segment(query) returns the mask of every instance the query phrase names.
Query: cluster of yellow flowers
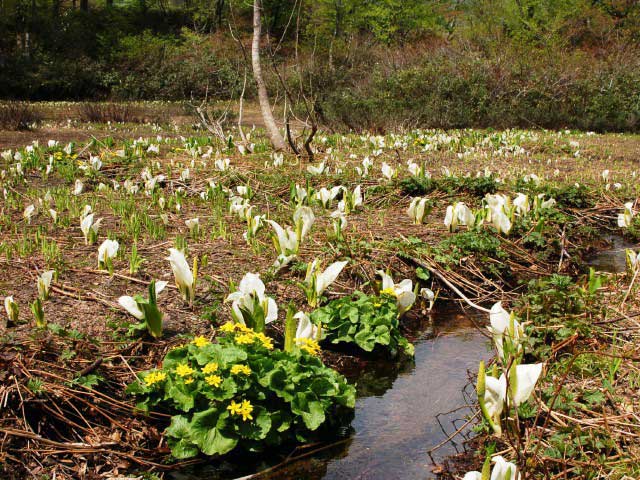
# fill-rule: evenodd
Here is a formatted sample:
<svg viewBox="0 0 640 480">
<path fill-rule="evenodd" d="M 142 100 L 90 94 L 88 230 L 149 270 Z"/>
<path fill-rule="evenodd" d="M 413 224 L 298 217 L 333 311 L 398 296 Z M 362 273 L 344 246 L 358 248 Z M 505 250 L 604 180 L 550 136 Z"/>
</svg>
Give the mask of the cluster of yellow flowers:
<svg viewBox="0 0 640 480">
<path fill-rule="evenodd" d="M 192 376 L 195 371 L 189 366 L 185 364 L 181 364 L 176 367 L 176 374 L 179 376 L 184 378 L 184 384 L 190 384 L 194 382 L 194 378 Z"/>
<path fill-rule="evenodd" d="M 314 356 L 316 356 L 320 353 L 321 349 L 318 343 L 312 339 L 306 338 L 295 338 L 296 342 L 299 346 L 299 348 Z"/>
<path fill-rule="evenodd" d="M 257 333 L 252 329 L 239 323 L 227 322 L 219 329 L 223 332 L 228 333 L 238 333 L 235 337 L 235 343 L 242 345 L 248 345 L 253 344 L 257 339 L 266 349 L 271 350 L 274 348 L 272 339 L 268 337 L 263 333 Z"/>
<path fill-rule="evenodd" d="M 219 375 L 209 375 L 205 377 L 205 381 L 207 384 L 216 388 L 220 386 L 223 380 Z"/>
<path fill-rule="evenodd" d="M 231 415 L 241 415 L 243 420 L 244 421 L 248 420 L 253 420 L 251 414 L 253 410 L 253 406 L 251 404 L 249 400 L 244 400 L 240 403 L 236 403 L 233 399 L 230 405 L 226 408 L 230 411 Z"/>
<path fill-rule="evenodd" d="M 161 371 L 153 371 L 155 372 L 150 372 L 145 378 L 144 380 L 147 386 L 151 386 L 155 384 L 165 380 L 166 378 L 166 373 Z"/>
<path fill-rule="evenodd" d="M 198 336 L 193 339 L 192 343 L 199 348 L 201 348 L 210 344 L 211 343 L 206 337 L 202 336 Z"/>
<path fill-rule="evenodd" d="M 219 366 L 218 363 L 214 362 L 209 362 L 203 367 L 202 372 L 205 374 L 209 374 L 213 373 L 217 371 Z"/>
<path fill-rule="evenodd" d="M 250 375 L 251 373 L 251 368 L 246 365 L 241 364 L 237 364 L 233 366 L 232 365 L 231 371 L 230 369 L 231 374 L 237 375 L 239 374 Z"/>
</svg>

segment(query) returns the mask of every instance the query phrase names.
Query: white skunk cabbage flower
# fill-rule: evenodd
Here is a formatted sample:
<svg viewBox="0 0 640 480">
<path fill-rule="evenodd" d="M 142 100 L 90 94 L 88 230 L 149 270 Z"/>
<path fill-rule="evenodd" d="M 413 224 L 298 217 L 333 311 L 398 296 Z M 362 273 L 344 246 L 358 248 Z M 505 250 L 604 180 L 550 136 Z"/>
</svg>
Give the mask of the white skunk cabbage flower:
<svg viewBox="0 0 640 480">
<path fill-rule="evenodd" d="M 400 317 L 414 305 L 416 297 L 413 291 L 413 282 L 409 279 L 404 279 L 399 283 L 395 284 L 392 277 L 381 269 L 376 272 L 382 278 L 382 286 L 381 293 L 386 293 L 395 296 L 397 300 L 398 313 Z"/>
<path fill-rule="evenodd" d="M 534 202 L 534 210 L 545 209 L 551 208 L 556 205 L 557 201 L 552 197 L 548 198 L 550 199 L 544 200 L 545 195 L 543 194 L 538 194 Z"/>
<path fill-rule="evenodd" d="M 501 432 L 500 425 L 500 417 L 504 409 L 506 396 L 506 382 L 503 375 L 500 379 L 486 375 L 485 381 L 484 400 L 484 405 L 486 409 L 486 413 L 490 418 L 493 425 L 497 426 L 499 434 Z"/>
<path fill-rule="evenodd" d="M 335 198 L 341 191 L 343 187 L 341 186 L 337 186 L 330 189 L 324 187 L 317 191 L 315 195 L 317 200 L 319 201 L 324 209 L 328 209 L 331 207 L 331 203 Z"/>
<path fill-rule="evenodd" d="M 507 462 L 502 456 L 497 456 L 492 458 L 492 462 L 494 462 L 494 464 L 491 475 L 490 480 L 519 480 L 521 477 L 517 470 L 517 466 L 511 462 Z"/>
<path fill-rule="evenodd" d="M 282 267 L 288 264 L 295 256 L 298 252 L 299 249 L 298 234 L 289 227 L 284 228 L 279 224 L 272 220 L 266 220 L 266 222 L 270 224 L 274 231 L 272 238 L 275 248 L 278 254 L 278 258 L 273 266 Z"/>
<path fill-rule="evenodd" d="M 307 194 L 307 189 L 297 184 L 295 184 L 292 193 L 293 198 L 291 199 L 294 200 L 299 205 L 300 205 L 304 203 L 308 193 Z"/>
<path fill-rule="evenodd" d="M 250 187 L 245 185 L 238 185 L 237 187 L 236 185 L 236 190 L 239 196 L 245 198 L 250 198 L 253 194 L 253 193 Z"/>
<path fill-rule="evenodd" d="M 385 162 L 384 161 L 381 167 L 381 172 L 384 177 L 388 180 L 392 180 L 396 175 L 397 177 L 397 170 Z"/>
<path fill-rule="evenodd" d="M 321 273 L 319 272 L 320 268 L 320 260 L 316 258 L 312 262 L 308 264 L 304 285 L 309 305 L 314 308 L 318 305 L 320 299 L 325 290 L 335 281 L 348 262 L 344 261 L 335 262 L 328 267 Z"/>
<path fill-rule="evenodd" d="M 94 213 L 90 213 L 85 216 L 81 216 L 81 222 L 80 227 L 83 234 L 85 240 L 85 244 L 89 243 L 93 236 L 97 236 L 98 231 L 102 218 L 98 219 L 94 221 Z"/>
<path fill-rule="evenodd" d="M 512 228 L 512 223 L 508 215 L 504 212 L 503 208 L 498 210 L 494 210 L 491 215 L 493 226 L 500 232 L 506 235 L 508 235 Z"/>
<path fill-rule="evenodd" d="M 122 296 L 118 298 L 118 303 L 130 314 L 139 320 L 144 320 L 144 314 L 133 297 L 129 296 Z"/>
<path fill-rule="evenodd" d="M 491 422 L 495 427 L 496 433 L 501 434 L 500 423 L 500 417 L 505 407 L 507 400 L 507 380 L 504 373 L 498 378 L 487 376 L 483 379 L 478 378 L 479 384 L 484 379 L 483 402 L 486 413 L 490 418 Z M 513 403 L 512 406 L 518 407 L 530 398 L 541 373 L 543 364 L 539 363 L 537 364 L 523 364 L 515 366 L 515 373 L 512 369 L 509 378 L 510 399 Z"/>
<path fill-rule="evenodd" d="M 632 273 L 633 272 L 637 271 L 640 266 L 640 252 L 635 252 L 631 249 L 626 249 L 625 252 L 626 257 L 627 265 Z"/>
<path fill-rule="evenodd" d="M 185 219 L 185 224 L 189 229 L 189 230 L 192 235 L 197 233 L 199 229 L 199 219 L 198 217 L 190 219 L 186 220 Z"/>
<path fill-rule="evenodd" d="M 99 157 L 90 155 L 90 159 L 89 162 L 90 166 L 93 170 L 97 172 L 101 169 L 103 164 L 100 158 Z"/>
<path fill-rule="evenodd" d="M 509 386 L 515 406 L 518 407 L 530 398 L 541 373 L 543 365 L 541 362 L 536 364 L 521 364 L 516 366 L 515 383 L 511 381 Z M 504 373 L 500 380 L 504 379 Z"/>
<path fill-rule="evenodd" d="M 494 211 L 504 209 L 502 208 L 508 207 L 510 202 L 508 197 L 502 194 L 485 194 L 484 201 L 490 213 Z M 490 217 L 488 220 L 491 221 Z"/>
<path fill-rule="evenodd" d="M 476 471 L 472 471 L 465 474 L 462 480 L 482 480 L 482 476 L 481 472 Z"/>
<path fill-rule="evenodd" d="M 515 318 L 512 319 L 512 315 L 503 308 L 501 302 L 497 302 L 492 307 L 490 311 L 490 325 L 488 329 L 492 336 L 497 349 L 499 358 L 503 360 L 504 354 L 504 339 L 507 338 L 515 348 L 517 353 L 521 348 L 521 342 L 525 337 L 522 327 Z"/>
<path fill-rule="evenodd" d="M 518 193 L 516 197 L 513 201 L 513 205 L 517 213 L 522 216 L 526 216 L 530 210 L 530 206 L 529 199 L 527 195 L 522 193 Z"/>
<path fill-rule="evenodd" d="M 147 302 L 139 296 L 135 296 L 141 301 L 137 301 L 134 297 L 128 296 L 120 296 L 117 302 L 130 314 L 139 320 L 145 320 L 145 314 L 143 308 Z M 167 285 L 167 281 L 155 281 L 155 293 L 156 297 L 164 290 Z M 155 304 L 156 298 L 153 299 L 153 304 Z"/>
<path fill-rule="evenodd" d="M 475 216 L 471 210 L 462 202 L 457 202 L 453 205 L 447 206 L 444 222 L 445 226 L 449 229 L 450 232 L 456 232 L 458 225 L 471 226 L 475 225 Z"/>
<path fill-rule="evenodd" d="M 628 228 L 631 224 L 635 215 L 633 211 L 633 202 L 628 202 L 624 204 L 624 209 L 623 213 L 619 214 L 617 219 L 618 227 L 623 228 Z"/>
<path fill-rule="evenodd" d="M 357 167 L 355 169 L 359 176 L 364 177 L 368 176 L 369 170 L 373 165 L 373 161 L 370 160 L 369 157 L 365 157 L 361 163 L 363 168 Z"/>
<path fill-rule="evenodd" d="M 7 296 L 4 300 L 4 307 L 8 318 L 14 323 L 18 322 L 19 309 L 18 304 L 14 300 L 13 296 Z"/>
<path fill-rule="evenodd" d="M 230 205 L 229 209 L 231 213 L 235 213 L 240 219 L 244 219 L 246 217 L 246 213 L 250 206 L 249 200 L 235 195 L 230 197 Z"/>
<path fill-rule="evenodd" d="M 252 213 L 253 207 L 249 207 L 245 213 L 245 220 L 247 224 L 247 231 L 243 233 L 244 240 L 248 242 L 255 237 L 257 233 L 262 227 L 264 221 L 266 217 L 265 215 L 253 215 Z"/>
<path fill-rule="evenodd" d="M 326 167 L 326 162 L 323 161 L 323 162 L 317 165 L 318 166 L 312 165 L 308 165 L 307 168 L 307 172 L 313 175 L 320 175 L 324 173 L 325 173 Z"/>
<path fill-rule="evenodd" d="M 363 198 L 362 194 L 361 185 L 359 185 L 354 188 L 353 192 L 349 192 L 345 187 L 343 190 L 344 191 L 343 198 L 338 204 L 338 210 L 344 214 L 348 214 L 356 210 L 363 205 Z"/>
<path fill-rule="evenodd" d="M 303 345 L 305 344 L 304 340 L 307 339 L 313 340 L 317 340 L 319 336 L 319 328 L 310 321 L 310 317 L 305 313 L 299 310 L 293 317 L 298 320 L 298 323 L 295 336 L 295 340 L 297 345 Z"/>
<path fill-rule="evenodd" d="M 272 155 L 273 165 L 275 167 L 279 167 L 283 165 L 284 161 L 284 155 L 281 153 L 274 152 Z"/>
<path fill-rule="evenodd" d="M 494 465 L 489 478 L 489 469 L 488 471 L 489 464 L 487 464 L 486 469 L 482 468 L 485 474 L 484 478 L 482 473 L 477 471 L 468 472 L 463 478 L 463 480 L 520 480 L 521 476 L 517 471 L 517 466 L 511 462 L 507 462 L 502 456 L 497 456 L 492 459 Z"/>
<path fill-rule="evenodd" d="M 428 310 L 431 311 L 434 305 L 435 299 L 435 295 L 434 293 L 431 289 L 424 287 L 420 289 L 419 294 L 422 298 L 429 302 Z"/>
<path fill-rule="evenodd" d="M 422 224 L 424 219 L 425 213 L 427 209 L 428 199 L 424 198 L 416 197 L 412 199 L 407 211 L 409 216 L 412 220 L 414 224 Z"/>
<path fill-rule="evenodd" d="M 306 206 L 300 206 L 294 211 L 293 218 L 294 224 L 296 228 L 296 232 L 299 244 L 304 239 L 310 230 L 315 220 L 315 216 L 312 209 Z"/>
<path fill-rule="evenodd" d="M 214 163 L 215 168 L 219 171 L 225 171 L 229 169 L 230 165 L 230 159 L 226 158 L 227 159 L 217 159 Z"/>
<path fill-rule="evenodd" d="M 31 220 L 35 211 L 35 207 L 32 203 L 24 209 L 23 216 L 27 222 L 27 223 L 31 223 Z"/>
<path fill-rule="evenodd" d="M 225 301 L 232 301 L 232 315 L 236 323 L 247 325 L 255 329 L 257 324 L 263 323 L 261 330 L 263 326 L 277 319 L 278 313 L 278 308 L 274 299 L 265 295 L 265 286 L 260 278 L 259 274 L 250 273 L 246 273 L 242 279 L 236 291 L 229 294 Z"/>
<path fill-rule="evenodd" d="M 49 295 L 50 288 L 54 272 L 54 270 L 50 270 L 42 273 L 38 278 L 37 283 L 38 295 L 40 299 L 44 300 L 48 299 Z"/>
<path fill-rule="evenodd" d="M 332 212 L 330 216 L 333 220 L 334 231 L 337 235 L 341 235 L 342 232 L 346 227 L 348 223 L 345 213 L 339 210 L 335 210 L 337 211 Z"/>
<path fill-rule="evenodd" d="M 166 258 L 170 263 L 174 276 L 175 282 L 184 300 L 192 304 L 195 294 L 195 278 L 183 253 L 175 248 L 170 248 L 169 250 L 170 256 Z"/>
<path fill-rule="evenodd" d="M 107 267 L 111 261 L 117 254 L 119 248 L 119 244 L 117 240 L 113 240 L 107 239 L 99 246 L 98 251 L 98 268 L 101 269 Z"/>
<path fill-rule="evenodd" d="M 76 196 L 81 194 L 84 188 L 84 186 L 83 182 L 78 179 L 75 182 L 73 191 L 72 192 L 73 195 L 77 195 Z"/>
<path fill-rule="evenodd" d="M 424 176 L 424 169 L 416 163 L 412 161 L 409 161 L 407 165 L 408 170 L 411 175 L 414 176 L 419 177 Z"/>
<path fill-rule="evenodd" d="M 610 171 L 607 169 L 606 169 L 602 171 L 601 176 L 603 180 L 605 183 L 609 181 L 610 175 Z"/>
</svg>

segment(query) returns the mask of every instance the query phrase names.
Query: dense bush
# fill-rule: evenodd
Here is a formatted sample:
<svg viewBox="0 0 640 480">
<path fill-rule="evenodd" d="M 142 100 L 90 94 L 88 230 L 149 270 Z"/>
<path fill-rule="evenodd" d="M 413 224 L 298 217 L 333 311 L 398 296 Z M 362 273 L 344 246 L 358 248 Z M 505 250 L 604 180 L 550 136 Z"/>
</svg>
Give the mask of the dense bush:
<svg viewBox="0 0 640 480">
<path fill-rule="evenodd" d="M 369 296 L 361 292 L 357 292 L 352 296 L 334 300 L 311 313 L 311 318 L 314 323 L 322 326 L 323 338 L 330 343 L 337 344 L 341 343 L 352 344 L 367 352 L 372 352 L 377 346 L 379 350 L 395 356 L 401 351 L 409 355 L 413 355 L 414 348 L 399 331 L 399 317 L 395 296 L 382 292 L 380 296 Z"/>
<path fill-rule="evenodd" d="M 200 452 L 209 455 L 222 455 L 238 447 L 250 451 L 257 451 L 289 441 L 306 442 L 321 432 L 331 432 L 331 428 L 350 420 L 355 402 L 355 388 L 347 383 L 343 376 L 325 366 L 315 353 L 302 347 L 286 352 L 274 348 L 270 338 L 238 324 L 229 323 L 221 329 L 223 333 L 218 343 L 213 343 L 203 337 L 198 337 L 189 344 L 175 348 L 168 352 L 160 369 L 140 373 L 137 380 L 128 387 L 128 392 L 139 397 L 138 407 L 144 410 L 160 409 L 173 415 L 166 433 L 173 457 L 186 458 L 195 456 Z"/>
<path fill-rule="evenodd" d="M 368 63 L 369 74 L 366 80 L 353 73 L 350 78 L 341 78 L 341 88 L 333 88 L 319 100 L 324 120 L 329 124 L 359 130 L 382 131 L 399 127 L 446 128 L 479 127 L 532 127 L 555 128 L 571 127 L 594 131 L 624 130 L 637 131 L 640 127 L 640 59 L 635 51 L 622 64 L 577 53 L 568 56 L 541 60 L 535 57 L 544 53 L 530 49 L 526 58 L 516 58 L 516 52 L 495 57 L 472 51 L 452 51 L 447 49 L 430 51 L 416 64 L 392 71 L 377 63 Z"/>
</svg>

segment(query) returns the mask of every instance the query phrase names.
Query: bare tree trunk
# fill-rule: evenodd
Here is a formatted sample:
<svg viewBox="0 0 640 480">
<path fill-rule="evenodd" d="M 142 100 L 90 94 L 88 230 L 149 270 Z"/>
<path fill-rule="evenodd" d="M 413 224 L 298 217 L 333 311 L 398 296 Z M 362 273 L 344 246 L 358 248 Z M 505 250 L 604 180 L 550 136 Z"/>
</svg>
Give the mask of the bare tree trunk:
<svg viewBox="0 0 640 480">
<path fill-rule="evenodd" d="M 262 4 L 261 0 L 254 0 L 253 7 L 254 12 L 253 19 L 252 63 L 254 77 L 258 90 L 259 102 L 264 123 L 269 137 L 274 150 L 279 151 L 286 150 L 286 145 L 283 137 L 276 125 L 262 74 L 260 60 L 261 15 Z"/>
</svg>

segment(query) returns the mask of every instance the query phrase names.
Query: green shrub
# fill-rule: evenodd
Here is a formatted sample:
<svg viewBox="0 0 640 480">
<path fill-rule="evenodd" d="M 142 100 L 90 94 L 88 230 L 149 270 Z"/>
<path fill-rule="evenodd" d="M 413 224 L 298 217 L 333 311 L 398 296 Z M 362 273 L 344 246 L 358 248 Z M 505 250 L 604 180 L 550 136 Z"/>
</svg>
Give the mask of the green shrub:
<svg viewBox="0 0 640 480">
<path fill-rule="evenodd" d="M 482 198 L 487 194 L 495 194 L 498 188 L 498 185 L 494 176 L 490 174 L 489 176 L 471 177 L 466 177 L 450 176 L 437 179 L 437 188 L 449 194 L 453 194 L 461 192 L 465 192 L 475 197 Z"/>
<path fill-rule="evenodd" d="M 595 204 L 595 200 L 585 185 L 581 184 L 577 186 L 573 185 L 558 187 L 553 187 L 545 189 L 546 193 L 555 199 L 559 207 L 569 207 L 582 209 L 585 208 L 592 208 Z"/>
<path fill-rule="evenodd" d="M 161 369 L 140 373 L 137 380 L 126 391 L 139 397 L 138 407 L 144 410 L 161 409 L 172 414 L 171 424 L 165 432 L 173 456 L 177 458 L 193 457 L 201 452 L 207 455 L 221 455 L 238 448 L 257 451 L 289 441 L 305 442 L 350 420 L 355 401 L 355 388 L 347 383 L 343 376 L 324 365 L 311 348 L 305 346 L 288 353 L 273 348 L 271 339 L 239 325 L 228 324 L 220 330 L 225 332 L 215 344 L 199 336 L 191 343 L 175 348 L 167 353 Z"/>
<path fill-rule="evenodd" d="M 423 177 L 411 176 L 401 180 L 400 185 L 403 192 L 408 195 L 415 196 L 419 196 L 431 193 L 433 191 L 437 188 L 437 186 L 433 179 L 429 177 Z"/>
<path fill-rule="evenodd" d="M 588 311 L 592 294 L 574 282 L 571 277 L 554 274 L 546 278 L 531 280 L 527 286 L 527 293 L 520 298 L 519 307 L 527 313 L 522 314 L 531 321 L 528 336 L 533 348 L 532 352 L 538 358 L 547 358 L 551 352 L 552 345 L 562 341 L 577 333 L 584 337 L 590 337 L 594 331 L 594 327 L 585 315 Z"/>
<path fill-rule="evenodd" d="M 491 276 L 498 276 L 507 271 L 509 267 L 502 262 L 508 258 L 507 253 L 503 250 L 499 237 L 490 229 L 481 229 L 479 230 L 470 230 L 461 232 L 454 234 L 439 243 L 432 249 L 431 253 L 436 261 L 444 265 L 452 264 L 457 265 L 463 258 L 471 256 L 477 261 L 476 265 L 481 268 L 487 274 Z M 498 260 L 499 262 L 492 262 L 489 260 Z"/>
<path fill-rule="evenodd" d="M 399 322 L 395 296 L 383 293 L 379 296 L 370 296 L 360 292 L 355 292 L 353 296 L 349 296 L 334 300 L 311 313 L 312 322 L 322 326 L 323 332 L 323 339 L 333 344 L 345 343 L 352 344 L 367 352 L 371 352 L 378 346 L 392 356 L 397 356 L 399 349 L 409 355 L 413 355 L 413 347 L 399 331 Z"/>
</svg>

